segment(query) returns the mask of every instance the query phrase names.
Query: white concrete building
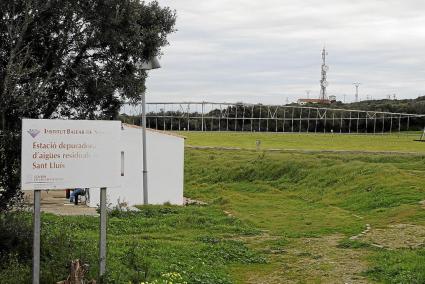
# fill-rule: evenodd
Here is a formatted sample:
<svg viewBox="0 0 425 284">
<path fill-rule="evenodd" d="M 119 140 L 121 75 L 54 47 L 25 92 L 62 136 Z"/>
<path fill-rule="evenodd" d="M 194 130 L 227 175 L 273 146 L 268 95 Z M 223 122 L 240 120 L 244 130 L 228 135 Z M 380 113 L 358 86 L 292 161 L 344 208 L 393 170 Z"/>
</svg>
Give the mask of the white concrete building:
<svg viewBox="0 0 425 284">
<path fill-rule="evenodd" d="M 331 101 L 326 99 L 325 100 L 319 99 L 298 99 L 297 103 L 300 105 L 315 104 L 331 104 Z"/>
<path fill-rule="evenodd" d="M 149 204 L 159 204 L 170 203 L 176 205 L 183 205 L 184 160 L 184 137 L 172 133 L 147 129 L 147 150 L 148 180 L 148 200 Z M 113 207 L 120 203 L 124 203 L 128 206 L 143 204 L 142 175 L 142 136 L 141 127 L 127 124 L 123 124 L 121 139 L 121 155 L 122 159 L 121 188 L 115 188 L 107 189 L 107 203 L 109 207 Z M 98 207 L 100 196 L 100 190 L 92 188 L 89 191 L 87 198 L 87 205 L 91 207 Z"/>
</svg>

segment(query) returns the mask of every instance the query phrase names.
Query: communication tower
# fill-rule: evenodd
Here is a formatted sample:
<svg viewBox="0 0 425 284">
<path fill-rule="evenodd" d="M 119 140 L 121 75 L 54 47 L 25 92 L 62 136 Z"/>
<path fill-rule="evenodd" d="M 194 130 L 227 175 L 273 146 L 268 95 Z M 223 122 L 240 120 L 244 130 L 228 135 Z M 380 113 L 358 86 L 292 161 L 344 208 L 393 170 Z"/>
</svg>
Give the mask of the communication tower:
<svg viewBox="0 0 425 284">
<path fill-rule="evenodd" d="M 328 85 L 327 78 L 327 72 L 329 68 L 326 64 L 326 57 L 328 54 L 325 48 L 323 48 L 322 53 L 322 59 L 321 74 L 320 87 L 321 85 L 320 97 L 319 99 L 323 101 L 327 100 L 327 91 L 326 89 Z"/>
</svg>

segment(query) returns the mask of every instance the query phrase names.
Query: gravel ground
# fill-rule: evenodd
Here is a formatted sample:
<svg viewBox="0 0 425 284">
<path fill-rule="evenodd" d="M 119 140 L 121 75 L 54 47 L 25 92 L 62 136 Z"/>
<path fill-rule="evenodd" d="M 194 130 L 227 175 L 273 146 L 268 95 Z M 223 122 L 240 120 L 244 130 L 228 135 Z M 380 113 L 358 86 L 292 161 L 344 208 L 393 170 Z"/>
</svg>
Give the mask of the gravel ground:
<svg viewBox="0 0 425 284">
<path fill-rule="evenodd" d="M 59 191 L 42 191 L 41 200 L 41 211 L 58 215 L 87 215 L 96 216 L 100 215 L 96 212 L 96 208 L 91 208 L 83 204 L 75 205 L 65 198 L 65 191 L 61 190 Z M 33 192 L 26 192 L 24 196 L 26 204 L 32 206 L 33 202 Z"/>
</svg>

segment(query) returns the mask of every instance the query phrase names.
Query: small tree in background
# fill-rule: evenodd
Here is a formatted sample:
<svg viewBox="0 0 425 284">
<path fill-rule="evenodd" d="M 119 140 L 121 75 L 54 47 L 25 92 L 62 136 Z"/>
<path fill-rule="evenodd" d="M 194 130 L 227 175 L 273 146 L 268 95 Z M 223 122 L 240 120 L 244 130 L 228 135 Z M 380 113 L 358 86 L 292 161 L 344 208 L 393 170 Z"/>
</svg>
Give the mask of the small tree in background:
<svg viewBox="0 0 425 284">
<path fill-rule="evenodd" d="M 157 1 L 148 3 L 130 0 L 12 0 L 0 2 L 0 127 L 1 132 L 0 151 L 0 211 L 7 209 L 19 195 L 20 171 L 20 138 L 21 118 L 42 118 L 115 119 L 123 102 L 127 100 L 137 102 L 140 94 L 145 88 L 146 73 L 136 69 L 136 62 L 161 54 L 161 48 L 168 44 L 167 36 L 174 31 L 176 16 L 174 11 L 167 7 L 160 7 Z"/>
</svg>

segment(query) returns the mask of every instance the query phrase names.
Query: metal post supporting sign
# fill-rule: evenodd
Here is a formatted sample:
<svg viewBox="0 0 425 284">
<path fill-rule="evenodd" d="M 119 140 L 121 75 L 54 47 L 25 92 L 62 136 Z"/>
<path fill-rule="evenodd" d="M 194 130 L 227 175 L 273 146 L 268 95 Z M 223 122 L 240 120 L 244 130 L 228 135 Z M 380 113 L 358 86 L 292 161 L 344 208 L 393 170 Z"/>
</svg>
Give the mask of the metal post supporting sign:
<svg viewBox="0 0 425 284">
<path fill-rule="evenodd" d="M 106 201 L 106 188 L 101 188 L 100 191 L 100 229 L 99 250 L 99 277 L 102 281 L 103 276 L 105 275 L 106 269 L 106 242 L 107 222 Z"/>
<path fill-rule="evenodd" d="M 33 223 L 34 227 L 33 244 L 33 284 L 40 284 L 40 230 L 41 226 L 40 215 L 40 202 L 41 190 L 34 190 L 34 208 Z M 106 272 L 106 257 L 107 253 L 106 242 L 107 222 L 106 201 L 106 188 L 101 188 L 100 193 L 100 228 L 99 251 L 99 278 L 102 279 Z"/>
<path fill-rule="evenodd" d="M 32 270 L 33 276 L 33 284 L 39 284 L 40 282 L 40 226 L 41 223 L 40 218 L 40 203 L 41 191 L 39 190 L 35 190 L 34 193 L 34 205 L 33 210 L 34 208 L 33 221 L 34 230 L 33 237 L 33 272 Z"/>
</svg>

